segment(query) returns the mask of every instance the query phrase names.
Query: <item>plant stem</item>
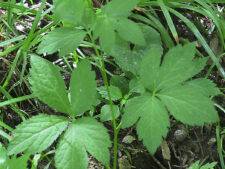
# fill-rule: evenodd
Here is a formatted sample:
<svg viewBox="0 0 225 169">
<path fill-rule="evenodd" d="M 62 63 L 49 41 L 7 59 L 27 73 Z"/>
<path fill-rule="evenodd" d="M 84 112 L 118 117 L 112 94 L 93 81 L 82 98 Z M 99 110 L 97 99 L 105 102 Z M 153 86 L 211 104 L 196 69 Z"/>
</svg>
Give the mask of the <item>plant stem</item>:
<svg viewBox="0 0 225 169">
<path fill-rule="evenodd" d="M 111 112 L 112 114 L 112 120 L 114 135 L 113 158 L 113 169 L 117 169 L 117 140 L 120 127 L 119 128 L 118 130 L 115 117 L 115 112 L 113 108 L 113 104 L 110 91 L 109 88 L 108 79 L 107 77 L 105 68 L 103 55 L 99 53 L 99 52 L 96 45 L 94 40 L 90 32 L 88 32 L 88 34 L 91 40 L 96 54 L 99 59 L 100 64 L 101 68 L 100 70 L 102 75 L 104 84 L 106 87 L 107 92 L 109 100 Z"/>
</svg>

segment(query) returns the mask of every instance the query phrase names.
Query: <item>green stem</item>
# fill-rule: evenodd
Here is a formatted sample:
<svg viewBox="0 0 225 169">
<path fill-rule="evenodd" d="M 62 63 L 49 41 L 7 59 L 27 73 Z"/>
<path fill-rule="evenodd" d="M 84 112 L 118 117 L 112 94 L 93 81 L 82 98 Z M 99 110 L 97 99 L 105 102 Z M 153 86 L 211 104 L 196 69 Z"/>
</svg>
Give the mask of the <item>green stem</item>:
<svg viewBox="0 0 225 169">
<path fill-rule="evenodd" d="M 88 32 L 88 34 L 91 40 L 96 54 L 99 59 L 100 64 L 101 68 L 100 70 L 102 75 L 104 84 L 106 87 L 107 92 L 109 100 L 111 112 L 112 114 L 112 120 L 114 135 L 114 142 L 113 151 L 114 149 L 113 154 L 113 169 L 117 169 L 117 144 L 118 134 L 119 130 L 117 130 L 117 126 L 115 116 L 115 112 L 113 108 L 113 104 L 110 91 L 109 88 L 108 80 L 107 77 L 105 68 L 103 55 L 100 55 L 99 51 L 98 50 L 94 40 L 90 32 Z"/>
<path fill-rule="evenodd" d="M 219 155 L 221 167 L 224 168 L 225 168 L 225 164 L 223 156 L 223 152 L 222 147 L 220 136 L 220 122 L 218 122 L 218 125 L 216 127 L 216 133 L 217 143 L 217 147 Z"/>
</svg>

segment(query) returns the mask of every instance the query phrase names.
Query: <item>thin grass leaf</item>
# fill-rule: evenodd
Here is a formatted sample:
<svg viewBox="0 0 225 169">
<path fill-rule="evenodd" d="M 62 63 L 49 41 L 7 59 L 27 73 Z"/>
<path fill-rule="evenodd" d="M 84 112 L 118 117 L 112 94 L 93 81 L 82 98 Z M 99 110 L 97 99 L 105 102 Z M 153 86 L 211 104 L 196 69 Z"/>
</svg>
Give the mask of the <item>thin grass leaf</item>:
<svg viewBox="0 0 225 169">
<path fill-rule="evenodd" d="M 171 32 L 177 44 L 179 44 L 179 41 L 178 34 L 172 20 L 170 15 L 167 9 L 165 4 L 164 4 L 163 0 L 157 0 L 157 1 L 159 4 L 160 8 L 161 8 L 163 13 L 165 17 Z"/>
</svg>

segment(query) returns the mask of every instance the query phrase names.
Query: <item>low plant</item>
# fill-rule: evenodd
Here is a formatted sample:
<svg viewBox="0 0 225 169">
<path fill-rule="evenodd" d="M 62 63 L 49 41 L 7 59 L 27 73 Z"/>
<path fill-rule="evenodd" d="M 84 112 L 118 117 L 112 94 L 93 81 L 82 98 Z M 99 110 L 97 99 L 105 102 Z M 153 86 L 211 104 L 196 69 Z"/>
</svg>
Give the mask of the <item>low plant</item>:
<svg viewBox="0 0 225 169">
<path fill-rule="evenodd" d="M 161 37 L 156 30 L 148 25 L 136 22 L 128 18 L 133 10 L 139 2 L 139 0 L 124 1 L 116 0 L 111 1 L 96 11 L 89 0 L 63 0 L 65 1 L 55 0 L 53 12 L 55 22 L 62 21 L 62 25 L 54 29 L 42 38 L 37 50 L 38 54 L 52 54 L 56 52 L 62 57 L 75 51 L 79 45 L 85 45 L 94 49 L 96 57 L 77 59 L 77 67 L 72 70 L 69 87 L 66 86 L 58 67 L 45 59 L 33 54 L 29 55 L 31 67 L 30 72 L 30 82 L 33 95 L 52 108 L 61 113 L 61 115 L 40 114 L 23 121 L 12 133 L 13 137 L 7 149 L 7 155 L 16 155 L 23 152 L 30 154 L 40 153 L 48 148 L 57 140 L 56 151 L 54 156 L 56 168 L 63 169 L 84 169 L 88 167 L 88 153 L 104 164 L 106 168 L 110 168 L 110 155 L 109 148 L 113 145 L 113 168 L 117 169 L 117 138 L 121 127 L 126 128 L 136 124 L 137 136 L 147 148 L 150 153 L 154 154 L 161 142 L 162 138 L 167 136 L 170 125 L 170 115 L 182 122 L 189 125 L 198 125 L 202 126 L 206 123 L 219 122 L 218 114 L 213 106 L 213 102 L 210 97 L 221 93 L 213 82 L 205 78 L 194 78 L 206 66 L 207 57 L 195 57 L 196 49 L 196 42 L 171 47 L 163 56 Z M 101 108 L 100 117 L 101 122 L 111 120 L 114 136 L 112 142 L 105 126 L 93 117 L 87 117 L 83 114 L 98 103 L 97 91 L 107 104 Z M 125 76 L 112 76 L 110 81 L 106 73 L 105 62 L 111 55 L 123 72 Z M 91 60 L 97 65 L 101 73 L 105 85 L 98 88 L 95 78 L 95 74 L 92 70 Z M 166 9 L 162 1 L 158 1 L 162 8 Z M 6 150 L 1 148 L 4 154 Z M 117 106 L 115 101 L 120 102 Z M 99 44 L 95 41 L 99 40 Z"/>
</svg>

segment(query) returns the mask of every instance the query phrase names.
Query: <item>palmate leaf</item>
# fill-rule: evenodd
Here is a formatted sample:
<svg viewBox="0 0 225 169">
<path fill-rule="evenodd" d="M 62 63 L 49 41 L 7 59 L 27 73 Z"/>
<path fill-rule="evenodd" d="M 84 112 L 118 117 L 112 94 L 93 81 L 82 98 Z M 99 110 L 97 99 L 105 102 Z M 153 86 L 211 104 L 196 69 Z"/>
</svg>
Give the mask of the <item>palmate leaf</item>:
<svg viewBox="0 0 225 169">
<path fill-rule="evenodd" d="M 218 115 L 213 106 L 213 103 L 208 96 L 213 96 L 220 93 L 214 84 L 210 81 L 206 79 L 198 79 L 186 82 L 189 79 L 203 69 L 207 59 L 194 59 L 195 49 L 194 42 L 183 46 L 178 46 L 170 50 L 164 57 L 163 61 L 161 61 L 161 52 L 156 48 L 151 48 L 143 58 L 140 67 L 140 76 L 135 79 L 140 79 L 138 88 L 144 85 L 145 91 L 139 92 L 142 96 L 135 97 L 129 100 L 128 101 L 125 106 L 125 112 L 122 118 L 122 122 L 123 127 L 128 127 L 137 122 L 137 133 L 140 140 L 143 140 L 144 145 L 146 146 L 151 153 L 154 153 L 161 141 L 162 137 L 165 137 L 167 133 L 167 127 L 169 127 L 169 120 L 166 107 L 174 117 L 184 123 L 192 125 L 202 125 L 206 122 L 210 123 L 219 121 Z"/>
<path fill-rule="evenodd" d="M 138 119 L 140 116 L 140 119 L 137 124 L 137 132 L 139 140 L 143 140 L 144 145 L 146 146 L 151 153 L 154 153 L 159 145 L 160 145 L 162 137 L 165 137 L 168 131 L 169 123 L 169 118 L 168 114 L 166 110 L 160 101 L 156 98 L 148 94 L 144 94 L 144 95 L 137 97 L 133 98 L 127 102 L 125 109 L 125 113 L 122 119 L 122 124 L 123 128 L 128 127 L 134 124 Z"/>
<path fill-rule="evenodd" d="M 62 117 L 53 115 L 49 115 L 41 114 L 36 116 L 35 116 L 23 122 L 19 125 L 16 128 L 13 132 L 14 137 L 10 143 L 8 149 L 8 155 L 17 154 L 26 151 L 32 154 L 43 151 L 53 143 L 66 127 L 69 122 L 67 118 Z"/>
<path fill-rule="evenodd" d="M 64 82 L 56 66 L 54 65 L 50 62 L 38 56 L 31 55 L 31 67 L 32 67 L 30 71 L 31 77 L 30 82 L 32 86 L 31 88 L 34 94 L 42 101 L 47 104 L 51 107 L 58 110 L 59 111 L 68 114 L 70 114 L 70 104 L 67 96 L 66 87 Z"/>
<path fill-rule="evenodd" d="M 99 161 L 103 162 L 105 164 L 109 164 L 109 156 L 110 156 L 108 148 L 112 146 L 107 131 L 102 124 L 97 122 L 95 119 L 89 118 L 83 118 L 77 120 L 71 124 L 60 140 L 58 146 L 55 156 L 55 160 L 57 168 L 64 169 L 84 169 L 88 167 L 88 157 L 86 151 L 87 151 Z"/>
<path fill-rule="evenodd" d="M 44 38 L 41 42 L 38 47 L 38 53 L 43 53 L 52 54 L 55 52 L 59 51 L 59 56 L 64 56 L 69 53 L 75 51 L 77 47 L 78 47 L 84 38 L 86 34 L 83 30 L 81 30 L 71 27 L 60 27 L 62 28 L 57 28 L 52 31 L 44 37 Z"/>
<path fill-rule="evenodd" d="M 82 114 L 89 109 L 90 109 L 91 106 L 95 104 L 96 100 L 96 96 L 97 92 L 96 91 L 97 85 L 95 79 L 95 73 L 91 71 L 91 66 L 89 62 L 85 60 L 86 61 L 82 61 L 79 63 L 77 68 L 73 70 L 70 83 L 71 100 L 72 104 L 71 106 L 72 108 L 72 114 L 75 115 L 80 115 Z"/>
</svg>

